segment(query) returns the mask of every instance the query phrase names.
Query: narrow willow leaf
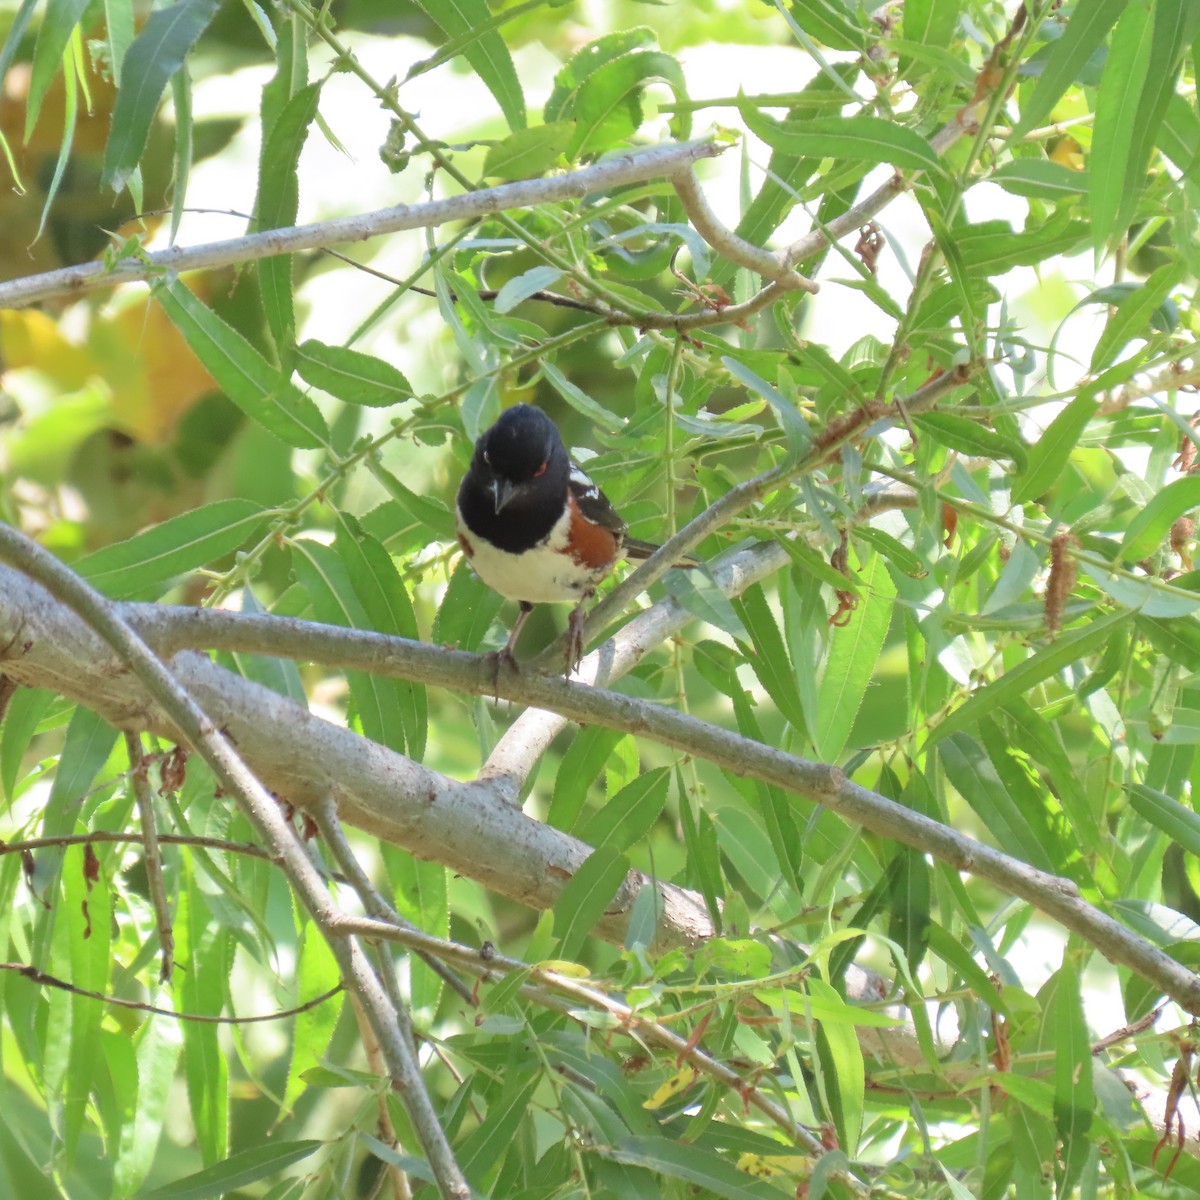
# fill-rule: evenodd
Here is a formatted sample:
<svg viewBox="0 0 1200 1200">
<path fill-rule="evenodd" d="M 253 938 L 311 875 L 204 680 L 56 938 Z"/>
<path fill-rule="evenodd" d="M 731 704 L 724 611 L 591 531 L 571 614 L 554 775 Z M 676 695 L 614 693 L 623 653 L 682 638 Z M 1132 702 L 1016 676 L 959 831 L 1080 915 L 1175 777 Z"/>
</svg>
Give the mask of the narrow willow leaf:
<svg viewBox="0 0 1200 1200">
<path fill-rule="evenodd" d="M 496 1098 L 489 1098 L 486 1117 L 457 1150 L 457 1158 L 464 1175 L 472 1181 L 480 1196 L 497 1193 L 482 1186 L 485 1180 L 503 1160 L 514 1144 L 518 1127 L 528 1118 L 533 1093 L 540 1080 L 540 1073 L 532 1069 L 516 1069 L 511 1066 L 506 1073 L 504 1090 Z"/>
<path fill-rule="evenodd" d="M 46 94 L 64 60 L 70 42 L 90 0 L 47 0 L 34 51 L 27 93 L 24 139 L 28 141 L 37 123 Z M 24 24 L 18 19 L 14 32 L 19 28 L 23 30 Z M 28 19 L 28 13 L 23 9 L 20 15 Z"/>
<path fill-rule="evenodd" d="M 753 653 L 745 655 L 747 662 L 782 714 L 799 734 L 803 735 L 807 727 L 807 721 L 785 642 L 760 585 L 754 585 L 734 602 L 734 608 L 753 642 Z"/>
<path fill-rule="evenodd" d="M 347 572 L 371 629 L 384 634 L 416 640 L 419 636 L 416 615 L 408 592 L 394 562 L 380 543 L 362 530 L 356 521 L 344 514 L 339 514 L 340 525 L 335 540 L 335 549 Z M 425 687 L 408 680 L 390 679 L 389 701 L 394 704 L 404 730 L 403 748 L 410 758 L 420 761 L 424 756 L 427 731 L 427 701 Z"/>
<path fill-rule="evenodd" d="M 591 786 L 598 781 L 613 750 L 624 734 L 592 725 L 578 729 L 563 756 L 556 774 L 554 791 L 546 823 L 564 831 L 571 831 L 578 821 Z"/>
<path fill-rule="evenodd" d="M 106 996 L 111 990 L 110 983 L 112 928 L 112 881 L 101 864 L 99 879 L 88 878 L 84 846 L 69 846 L 63 861 L 63 923 L 70 942 L 70 979 L 77 987 Z M 76 994 L 72 999 L 70 1057 L 66 1076 L 62 1127 L 64 1145 L 68 1159 L 72 1158 L 84 1127 L 87 1108 L 97 1071 L 103 1060 L 100 1037 L 105 1007 L 103 1001 Z M 99 857 L 102 864 L 110 856 L 102 851 Z"/>
<path fill-rule="evenodd" d="M 926 930 L 927 942 L 930 950 L 947 964 L 977 996 L 981 1000 L 998 1013 L 1011 1017 L 1012 1013 L 1005 1000 L 1003 991 L 997 987 L 992 975 L 975 961 L 968 950 L 939 925 L 931 921 Z"/>
<path fill-rule="evenodd" d="M 570 960 L 577 960 L 587 936 L 608 909 L 629 870 L 628 858 L 612 847 L 593 852 L 575 872 L 563 889 L 554 906 L 554 932 L 559 941 L 558 956 Z"/>
<path fill-rule="evenodd" d="M 883 646 L 891 618 L 896 586 L 881 555 L 873 555 L 860 575 L 865 588 L 846 624 L 833 628 L 818 690 L 816 727 L 813 736 L 818 759 L 830 763 L 837 762 L 846 746 Z"/>
<path fill-rule="evenodd" d="M 382 843 L 380 849 L 393 889 L 394 902 L 398 912 L 428 935 L 445 938 L 450 936 L 449 900 L 447 882 L 447 868 L 440 862 L 417 859 L 398 848 Z M 443 989 L 443 980 L 425 963 L 417 958 L 409 964 L 412 1008 L 420 1012 L 434 1012 Z"/>
<path fill-rule="evenodd" d="M 5 798 L 10 805 L 15 798 L 22 761 L 39 724 L 55 698 L 52 692 L 39 688 L 21 688 L 10 698 L 0 730 L 0 780 Z"/>
<path fill-rule="evenodd" d="M 917 43 L 944 47 L 950 44 L 958 22 L 960 0 L 907 0 L 902 17 L 902 29 L 903 37 Z"/>
<path fill-rule="evenodd" d="M 172 77 L 171 83 L 175 122 L 175 146 L 173 159 L 172 200 L 170 239 L 172 245 L 176 240 L 186 207 L 187 189 L 193 155 L 193 114 L 190 76 L 185 63 Z"/>
<path fill-rule="evenodd" d="M 310 339 L 299 345 L 295 368 L 306 382 L 325 391 L 346 403 L 370 407 L 389 407 L 413 398 L 413 391 L 407 379 L 398 369 L 382 359 L 349 348 L 329 345 Z"/>
<path fill-rule="evenodd" d="M 949 781 L 977 814 L 991 833 L 1002 851 L 1044 871 L 1055 872 L 1055 865 L 1046 848 L 1044 830 L 1035 828 L 1007 790 L 983 748 L 971 737 L 963 732 L 945 736 L 939 744 L 939 755 Z"/>
<path fill-rule="evenodd" d="M 453 541 L 456 535 L 454 514 L 445 503 L 437 499 L 420 495 L 410 489 L 385 468 L 374 458 L 369 458 L 366 465 L 376 479 L 402 508 L 427 531 L 430 540 Z"/>
<path fill-rule="evenodd" d="M 1096 344 L 1089 369 L 1093 373 L 1101 369 L 1120 353 L 1132 338 L 1147 337 L 1151 326 L 1162 328 L 1163 308 L 1172 290 L 1180 285 L 1186 274 L 1186 267 L 1181 263 L 1168 263 L 1154 271 L 1146 281 L 1132 290 L 1121 299 Z"/>
<path fill-rule="evenodd" d="M 105 19 L 104 24 L 106 47 L 113 83 L 116 87 L 120 88 L 124 57 L 135 36 L 135 26 L 133 8 L 133 0 L 104 0 Z"/>
<path fill-rule="evenodd" d="M 1028 452 L 1027 467 L 1017 476 L 1012 489 L 1012 503 L 1019 504 L 1038 499 L 1056 482 L 1088 423 L 1097 410 L 1096 388 L 1088 387 L 1081 391 L 1053 420 L 1050 425 Z"/>
<path fill-rule="evenodd" d="M 1127 6 L 1127 0 L 1093 0 L 1075 6 L 1063 35 L 1054 43 L 1039 80 L 1028 101 L 1022 108 L 1021 117 L 1009 139 L 1014 146 L 1027 133 L 1046 118 L 1069 87 L 1076 82 L 1083 68 Z"/>
<path fill-rule="evenodd" d="M 321 89 L 318 83 L 301 89 L 286 102 L 272 126 L 265 133 L 260 155 L 258 189 L 254 210 L 257 228 L 262 231 L 295 225 L 298 208 L 298 187 L 297 172 L 300 155 L 317 112 Z M 295 339 L 292 269 L 292 255 L 273 255 L 259 261 L 258 268 L 265 316 L 277 347 L 289 347 Z"/>
<path fill-rule="evenodd" d="M 1130 802 L 1134 810 L 1146 820 L 1166 834 L 1175 843 L 1191 854 L 1200 856 L 1200 814 L 1161 792 L 1140 783 L 1129 788 Z"/>
<path fill-rule="evenodd" d="M 797 23 L 804 31 L 825 45 L 837 50 L 865 52 L 867 46 L 867 39 L 864 29 L 855 23 L 844 5 L 833 0 L 792 0 L 791 9 Z"/>
<path fill-rule="evenodd" d="M 965 417 L 952 413 L 938 411 L 914 416 L 913 420 L 918 429 L 923 429 L 945 446 L 969 454 L 992 458 L 1009 458 L 1019 472 L 1027 466 L 1026 448 L 1020 443 Z"/>
<path fill-rule="evenodd" d="M 591 813 L 572 833 L 582 841 L 595 848 L 623 852 L 647 836 L 661 814 L 666 798 L 670 780 L 670 768 L 657 768 L 641 775 L 623 788 L 602 807 Z"/>
<path fill-rule="evenodd" d="M 941 174 L 943 170 L 940 158 L 927 141 L 914 131 L 882 118 L 864 115 L 838 119 L 819 118 L 794 126 L 784 126 L 766 115 L 744 98 L 738 103 L 743 117 L 751 131 L 772 147 L 799 157 L 829 158 L 891 165 L 904 170 L 925 170 Z"/>
<path fill-rule="evenodd" d="M 552 122 L 516 132 L 489 147 L 482 172 L 485 177 L 512 180 L 540 177 L 564 160 L 566 151 L 574 135 L 574 126 L 570 121 Z"/>
<path fill-rule="evenodd" d="M 308 1157 L 326 1144 L 317 1140 L 268 1142 L 231 1155 L 223 1161 L 163 1187 L 139 1195 L 138 1200 L 208 1200 L 213 1197 L 220 1197 L 275 1174 Z"/>
<path fill-rule="evenodd" d="M 1088 175 L 1086 170 L 1076 170 L 1052 161 L 1040 159 L 1018 159 L 1001 165 L 991 173 L 988 179 L 1013 195 L 1050 200 L 1068 200 L 1088 191 Z"/>
<path fill-rule="evenodd" d="M 625 425 L 624 420 L 600 404 L 571 381 L 552 362 L 544 361 L 541 365 L 541 369 L 546 378 L 565 401 L 573 408 L 602 428 L 612 432 L 619 432 Z"/>
<path fill-rule="evenodd" d="M 1023 662 L 1005 672 L 999 679 L 977 688 L 966 702 L 951 712 L 937 724 L 924 743 L 927 750 L 953 733 L 967 729 L 1012 699 L 1025 697 L 1032 688 L 1087 655 L 1103 649 L 1115 627 L 1131 619 L 1131 613 L 1118 611 L 1092 621 L 1086 625 L 1063 634 L 1053 643 L 1039 650 Z"/>
<path fill-rule="evenodd" d="M 582 46 L 556 74 L 553 87 L 545 105 L 544 113 L 546 122 L 558 121 L 571 116 L 579 90 L 590 75 L 617 58 L 636 49 L 653 46 L 657 42 L 652 29 L 642 26 L 606 34 Z"/>
<path fill-rule="evenodd" d="M 500 33 L 490 26 L 490 13 L 484 0 L 416 0 L 418 7 L 449 37 L 461 44 L 464 57 L 498 102 L 511 130 L 525 129 L 526 119 L 523 91 L 508 49 Z"/>
<path fill-rule="evenodd" d="M 1117 561 L 1139 561 L 1153 553 L 1162 543 L 1176 519 L 1200 506 L 1200 476 L 1185 476 L 1170 483 L 1154 494 L 1150 502 L 1131 520 L 1122 540 Z"/>
<path fill-rule="evenodd" d="M 647 84 L 655 80 L 662 80 L 671 88 L 677 103 L 685 105 L 688 98 L 685 78 L 677 60 L 663 51 L 647 49 L 625 54 L 593 70 L 581 84 L 574 99 L 573 114 L 576 124 L 575 134 L 568 149 L 568 157 L 573 159 L 586 154 L 598 154 L 622 144 L 638 129 L 643 119 L 641 95 Z M 677 138 L 686 138 L 690 127 L 690 110 L 685 107 L 672 122 L 672 131 Z"/>
<path fill-rule="evenodd" d="M 212 1016 L 221 1015 L 228 998 L 228 982 L 232 961 L 232 940 L 229 931 L 214 924 L 194 877 L 190 875 L 181 893 L 175 920 L 176 952 L 178 967 L 179 1006 L 183 1011 Z M 212 1022 L 183 1022 L 184 1057 L 190 1113 L 204 1162 L 217 1168 L 228 1155 L 229 1123 L 229 1083 L 228 1060 L 219 1043 L 219 1027 Z M 171 1189 L 172 1198 L 181 1193 Z"/>
<path fill-rule="evenodd" d="M 1113 34 L 1096 103 L 1096 118 L 1089 167 L 1089 208 L 1094 246 L 1099 253 L 1124 232 L 1120 222 L 1126 194 L 1130 194 L 1129 181 L 1139 177 L 1146 164 L 1134 162 L 1139 101 L 1146 86 L 1154 24 L 1148 9 L 1139 4 L 1126 5 Z"/>
<path fill-rule="evenodd" d="M 767 835 L 759 825 L 755 816 L 739 808 L 723 807 L 714 812 L 713 819 L 721 849 L 760 902 L 765 900 L 775 892 L 780 882 L 780 865 Z"/>
<path fill-rule="evenodd" d="M 778 1200 L 780 1192 L 767 1182 L 754 1179 L 714 1152 L 701 1146 L 673 1141 L 663 1137 L 641 1136 L 624 1138 L 612 1147 L 599 1149 L 600 1153 L 618 1162 L 648 1170 L 672 1180 L 695 1186 L 725 1200 Z"/>
<path fill-rule="evenodd" d="M 497 293 L 494 303 L 495 312 L 507 313 L 537 293 L 553 286 L 562 276 L 561 269 L 547 265 L 538 265 L 504 283 Z"/>
<path fill-rule="evenodd" d="M 137 1037 L 137 1090 L 131 1119 L 123 1125 L 114 1170 L 114 1193 L 118 1195 L 134 1195 L 143 1184 L 150 1170 L 170 1108 L 171 1091 L 183 1043 L 179 1024 L 166 1016 L 150 1016 Z"/>
<path fill-rule="evenodd" d="M 118 192 L 126 185 L 144 150 L 151 125 L 163 93 L 172 76 L 180 69 L 188 53 L 216 14 L 221 0 L 180 0 L 178 4 L 151 13 L 143 29 L 125 54 L 122 85 L 116 97 L 102 175 L 102 184 Z"/>
<path fill-rule="evenodd" d="M 839 1136 L 840 1144 L 852 1158 L 857 1149 L 862 1126 L 865 1089 L 865 1066 L 861 1047 L 853 1026 L 849 1021 L 823 1018 L 816 1023 L 815 1040 L 821 1063 L 826 1096 Z M 809 996 L 814 1003 L 845 1008 L 844 1001 L 830 984 L 811 976 L 807 984 Z"/>
<path fill-rule="evenodd" d="M 96 588 L 114 599 L 123 599 L 165 584 L 181 575 L 209 564 L 241 547 L 265 520 L 264 510 L 252 501 L 234 498 L 215 502 L 168 519 L 125 540 L 89 554 L 75 563 L 75 569 Z"/>
<path fill-rule="evenodd" d="M 469 651 L 478 651 L 481 647 L 488 630 L 504 601 L 502 597 L 481 582 L 464 559 L 455 570 L 433 623 L 432 639 L 436 644 Z"/>
<path fill-rule="evenodd" d="M 293 561 L 297 579 L 309 596 L 317 619 L 325 623 L 368 630 L 373 626 L 357 593 L 344 557 L 333 548 L 304 538 L 293 543 Z M 405 720 L 401 713 L 407 691 L 411 710 L 411 687 L 406 684 L 404 692 L 397 686 L 400 682 L 365 671 L 347 671 L 347 678 L 351 696 L 365 735 L 373 741 L 401 752 L 405 749 Z M 363 565 L 350 550 L 345 550 L 345 557 L 351 560 L 355 574 L 362 575 Z"/>
<path fill-rule="evenodd" d="M 1182 619 L 1173 620 L 1138 616 L 1136 623 L 1137 631 L 1145 636 L 1158 651 L 1190 671 L 1200 671 L 1200 624 L 1192 620 Z"/>
<path fill-rule="evenodd" d="M 281 1108 L 285 1112 L 290 1111 L 306 1088 L 304 1073 L 318 1064 L 324 1055 L 342 1008 L 342 997 L 338 996 L 297 1015 L 294 1022 L 292 1040 L 293 1048 Z M 315 925 L 308 923 L 298 950 L 298 962 L 295 973 L 298 1002 L 302 1003 L 337 986 L 340 980 L 340 972 L 331 950 Z"/>
<path fill-rule="evenodd" d="M 1057 1195 L 1070 1196 L 1080 1176 L 1091 1148 L 1088 1138 L 1095 1114 L 1096 1096 L 1093 1084 L 1093 1058 L 1090 1038 L 1082 1004 L 1078 967 L 1065 957 L 1063 965 L 1041 990 L 1039 996 L 1045 1007 L 1046 1040 L 1053 1048 L 1055 1059 L 1055 1086 L 1054 1107 L 1055 1125 L 1064 1154 L 1056 1163 Z"/>
<path fill-rule="evenodd" d="M 730 374 L 756 394 L 767 401 L 784 434 L 788 452 L 788 462 L 795 462 L 807 449 L 811 440 L 808 426 L 795 404 L 790 401 L 771 384 L 749 366 L 732 355 L 724 355 L 721 361 Z"/>
<path fill-rule="evenodd" d="M 286 443 L 299 448 L 313 449 L 329 444 L 329 431 L 315 403 L 291 383 L 242 336 L 190 291 L 178 278 L 156 284 L 154 295 L 194 352 L 228 397 L 252 419 Z"/>
</svg>

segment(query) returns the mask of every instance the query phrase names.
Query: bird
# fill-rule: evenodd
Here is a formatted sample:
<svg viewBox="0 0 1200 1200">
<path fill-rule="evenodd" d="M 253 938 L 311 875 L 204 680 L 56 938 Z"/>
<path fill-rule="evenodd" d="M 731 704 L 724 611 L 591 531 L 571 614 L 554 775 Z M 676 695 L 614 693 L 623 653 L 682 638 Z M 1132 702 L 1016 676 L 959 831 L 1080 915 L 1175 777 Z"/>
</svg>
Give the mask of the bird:
<svg viewBox="0 0 1200 1200">
<path fill-rule="evenodd" d="M 568 622 L 566 652 L 568 676 L 583 656 L 583 608 L 620 557 L 646 558 L 659 547 L 628 536 L 626 524 L 600 488 L 568 455 L 556 424 L 538 407 L 522 403 L 507 409 L 476 441 L 471 463 L 461 482 L 456 503 L 457 536 L 464 555 L 482 581 L 505 598 L 518 601 L 521 610 L 498 660 L 516 666 L 515 647 L 535 604 L 574 602 Z M 674 565 L 696 567 L 698 562 L 688 558 Z"/>
</svg>

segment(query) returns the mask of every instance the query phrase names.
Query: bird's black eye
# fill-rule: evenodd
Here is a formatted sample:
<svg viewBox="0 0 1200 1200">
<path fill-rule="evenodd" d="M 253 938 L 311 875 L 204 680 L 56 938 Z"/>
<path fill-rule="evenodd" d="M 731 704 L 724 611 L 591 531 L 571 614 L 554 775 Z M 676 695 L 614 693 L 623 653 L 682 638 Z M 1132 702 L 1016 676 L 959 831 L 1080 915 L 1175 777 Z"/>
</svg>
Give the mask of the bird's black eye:
<svg viewBox="0 0 1200 1200">
<path fill-rule="evenodd" d="M 548 467 L 548 460 L 543 462 L 539 468 L 534 473 L 534 479 L 544 475 Z"/>
<path fill-rule="evenodd" d="M 485 450 L 482 455 L 484 463 L 490 466 L 491 462 L 490 457 L 487 451 Z"/>
</svg>

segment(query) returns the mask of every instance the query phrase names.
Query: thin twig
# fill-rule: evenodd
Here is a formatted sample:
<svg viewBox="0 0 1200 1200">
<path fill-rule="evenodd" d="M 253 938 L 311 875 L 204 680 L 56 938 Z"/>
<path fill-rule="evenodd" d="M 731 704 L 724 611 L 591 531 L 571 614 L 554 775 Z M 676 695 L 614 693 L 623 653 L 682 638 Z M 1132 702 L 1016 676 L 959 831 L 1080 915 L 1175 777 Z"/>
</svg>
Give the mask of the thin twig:
<svg viewBox="0 0 1200 1200">
<path fill-rule="evenodd" d="M 171 914 L 163 874 L 163 863 L 155 814 L 148 779 L 148 766 L 143 750 L 140 732 L 126 731 L 125 739 L 131 770 L 132 787 L 138 809 L 149 895 L 156 918 L 161 950 L 160 982 L 170 982 L 174 965 L 174 941 Z"/>
<path fill-rule="evenodd" d="M 51 987 L 111 1005 L 189 1022 L 232 1025 L 254 1024 L 285 1019 L 298 1015 L 321 1005 L 342 991 L 344 986 L 340 983 L 310 1000 L 296 1006 L 276 1012 L 251 1016 L 231 1016 L 200 1014 L 179 1011 L 143 1002 L 123 998 L 81 987 L 24 963 L 0 962 L 0 969 L 14 972 L 44 986 Z"/>
</svg>

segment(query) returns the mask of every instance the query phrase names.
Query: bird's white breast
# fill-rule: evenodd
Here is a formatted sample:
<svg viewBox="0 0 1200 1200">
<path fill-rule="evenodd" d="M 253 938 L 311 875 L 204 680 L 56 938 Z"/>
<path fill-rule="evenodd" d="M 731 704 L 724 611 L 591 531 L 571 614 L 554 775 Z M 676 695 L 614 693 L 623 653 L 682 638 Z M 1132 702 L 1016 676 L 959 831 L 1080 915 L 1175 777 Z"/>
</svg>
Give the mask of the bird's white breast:
<svg viewBox="0 0 1200 1200">
<path fill-rule="evenodd" d="M 516 554 L 495 548 L 467 528 L 460 513 L 456 513 L 458 530 L 470 563 L 483 582 L 506 598 L 534 603 L 577 602 L 588 594 L 608 570 L 594 570 L 576 562 L 565 550 L 571 517 L 568 509 L 544 540 L 529 550 Z"/>
</svg>

